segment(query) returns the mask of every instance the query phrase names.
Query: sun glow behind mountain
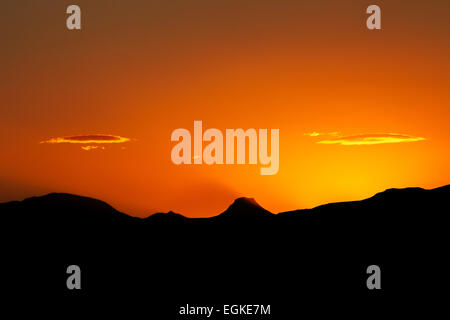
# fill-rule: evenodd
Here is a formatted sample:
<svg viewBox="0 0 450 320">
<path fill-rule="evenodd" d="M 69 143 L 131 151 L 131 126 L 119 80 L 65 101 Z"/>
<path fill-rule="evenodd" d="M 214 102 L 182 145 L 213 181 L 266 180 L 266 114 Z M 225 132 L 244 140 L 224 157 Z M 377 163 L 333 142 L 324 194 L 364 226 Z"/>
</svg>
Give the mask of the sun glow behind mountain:
<svg viewBox="0 0 450 320">
<path fill-rule="evenodd" d="M 3 66 L 0 130 L 4 151 L 0 160 L 0 202 L 54 191 L 80 194 L 105 200 L 119 210 L 145 216 L 152 212 L 173 210 L 191 216 L 203 216 L 224 211 L 232 200 L 241 196 L 255 197 L 265 209 L 275 212 L 313 206 L 333 201 L 362 199 L 390 187 L 421 186 L 427 188 L 448 184 L 450 177 L 450 133 L 447 126 L 450 115 L 450 48 L 448 44 L 450 25 L 447 15 L 450 3 L 427 4 L 422 1 L 408 1 L 409 11 L 398 3 L 384 3 L 383 30 L 371 32 L 364 28 L 364 1 L 323 2 L 262 1 L 242 5 L 242 1 L 179 1 L 175 3 L 138 2 L 130 15 L 129 3 L 123 1 L 105 8 L 106 1 L 93 1 L 83 4 L 87 26 L 80 32 L 68 33 L 61 21 L 60 9 L 50 1 L 42 1 L 40 6 L 13 3 L 0 20 L 4 30 L 13 30 L 4 36 L 4 49 L 0 55 L 8 64 Z M 202 120 L 205 128 L 276 128 L 280 130 L 279 172 L 273 176 L 261 176 L 256 165 L 208 165 L 176 166 L 170 160 L 171 147 L 170 134 L 174 129 L 190 127 L 194 120 Z"/>
</svg>

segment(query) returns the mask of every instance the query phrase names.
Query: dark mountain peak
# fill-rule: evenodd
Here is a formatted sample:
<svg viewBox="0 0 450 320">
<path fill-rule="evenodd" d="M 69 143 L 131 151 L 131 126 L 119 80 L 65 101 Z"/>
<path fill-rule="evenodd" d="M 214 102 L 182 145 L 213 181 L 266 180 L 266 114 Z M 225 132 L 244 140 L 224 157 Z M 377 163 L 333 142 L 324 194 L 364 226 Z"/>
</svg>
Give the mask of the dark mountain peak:
<svg viewBox="0 0 450 320">
<path fill-rule="evenodd" d="M 395 188 L 390 188 L 376 194 L 375 195 L 374 197 L 393 196 L 404 195 L 411 196 L 411 195 L 428 193 L 449 192 L 450 190 L 450 185 L 446 185 L 444 186 L 432 189 L 426 189 L 418 187 Z"/>
<path fill-rule="evenodd" d="M 440 211 L 445 212 L 449 206 L 450 189 L 450 185 L 447 185 L 433 189 L 425 189 L 416 187 L 400 188 L 391 188 L 378 193 L 371 197 L 363 200 L 355 201 L 330 203 L 310 209 L 297 210 L 279 213 L 279 216 L 284 216 L 303 213 L 311 213 L 320 214 L 329 213 L 341 218 L 345 215 L 350 215 L 357 214 L 352 218 L 361 218 L 370 216 L 379 218 L 384 215 L 388 216 L 391 219 L 400 219 L 400 217 L 411 219 L 415 216 L 420 219 L 425 212 L 436 212 Z"/>
<path fill-rule="evenodd" d="M 261 207 L 256 201 L 254 198 L 242 197 L 235 199 L 233 204 L 240 205 L 247 205 L 247 204 L 256 206 Z"/>
<path fill-rule="evenodd" d="M 180 214 L 176 213 L 172 211 L 170 211 L 166 213 L 161 212 L 155 213 L 146 218 L 146 219 L 155 220 L 171 220 L 178 219 L 176 220 L 184 219 L 182 220 L 187 219 L 186 217 Z"/>
<path fill-rule="evenodd" d="M 101 223 L 110 219 L 135 219 L 117 210 L 107 203 L 98 199 L 66 193 L 50 193 L 42 196 L 36 196 L 24 199 L 23 201 L 19 201 L 2 205 L 0 209 L 7 209 L 4 211 L 16 212 L 16 218 L 35 220 L 45 220 L 54 221 L 60 219 L 73 220 L 75 224 L 78 221 L 82 221 L 85 223 Z"/>
<path fill-rule="evenodd" d="M 34 202 L 47 203 L 70 202 L 88 202 L 103 203 L 106 205 L 108 205 L 104 202 L 93 198 L 89 198 L 89 197 L 66 193 L 60 193 L 55 192 L 40 196 L 35 196 L 22 200 L 25 202 Z"/>
<path fill-rule="evenodd" d="M 273 214 L 262 207 L 256 202 L 254 198 L 241 197 L 237 199 L 229 206 L 227 210 L 220 214 L 220 216 L 225 217 L 251 217 L 270 216 Z"/>
<path fill-rule="evenodd" d="M 107 203 L 97 199 L 72 194 L 64 193 L 50 193 L 43 196 L 37 196 L 26 199 L 22 201 L 23 205 L 28 206 L 41 208 L 49 210 L 58 210 L 62 209 L 75 211 L 76 210 L 98 211 L 103 212 L 109 212 L 120 213 Z"/>
<path fill-rule="evenodd" d="M 414 193 L 423 192 L 427 190 L 417 187 L 409 187 L 407 188 L 390 188 L 376 194 L 375 195 L 375 196 L 379 196 L 388 195 L 388 196 L 402 194 L 410 194 Z"/>
<path fill-rule="evenodd" d="M 447 185 L 433 189 L 436 192 L 449 192 L 450 190 L 450 184 L 448 185 Z"/>
<path fill-rule="evenodd" d="M 448 194 L 450 191 L 450 185 L 445 186 L 433 189 L 425 189 L 417 187 L 399 188 L 391 188 L 384 191 L 380 192 L 369 198 L 362 201 L 370 202 L 379 201 L 389 201 L 393 204 L 410 203 L 410 204 L 427 199 L 427 201 L 434 201 L 436 197 L 440 197 L 442 193 Z"/>
</svg>

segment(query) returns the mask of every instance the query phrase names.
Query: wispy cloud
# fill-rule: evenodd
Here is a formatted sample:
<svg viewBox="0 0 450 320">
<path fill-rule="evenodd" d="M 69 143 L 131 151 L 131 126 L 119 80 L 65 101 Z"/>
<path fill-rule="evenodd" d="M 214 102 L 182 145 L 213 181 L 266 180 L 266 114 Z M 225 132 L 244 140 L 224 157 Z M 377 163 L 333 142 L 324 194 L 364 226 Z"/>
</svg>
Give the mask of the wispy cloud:
<svg viewBox="0 0 450 320">
<path fill-rule="evenodd" d="M 104 150 L 105 148 L 106 147 L 93 146 L 90 145 L 86 146 L 81 146 L 81 150 L 82 149 L 86 151 L 88 151 L 96 149 L 100 149 Z"/>
<path fill-rule="evenodd" d="M 348 146 L 357 145 L 372 145 L 381 144 L 394 143 L 413 142 L 426 140 L 425 138 L 421 137 L 412 136 L 404 134 L 392 133 L 388 133 L 386 134 L 365 134 L 341 137 L 333 139 L 327 140 L 318 141 L 317 143 L 322 144 L 336 144 Z"/>
<path fill-rule="evenodd" d="M 339 135 L 339 132 L 318 132 L 312 131 L 314 132 L 305 133 L 304 135 L 312 137 L 323 136 L 335 136 Z"/>
<path fill-rule="evenodd" d="M 39 143 L 48 143 L 52 144 L 63 143 L 68 143 L 89 144 L 95 144 L 118 143 L 122 143 L 130 141 L 131 139 L 115 135 L 103 134 L 91 134 L 89 135 L 81 135 L 61 137 L 57 137 L 42 141 Z"/>
</svg>

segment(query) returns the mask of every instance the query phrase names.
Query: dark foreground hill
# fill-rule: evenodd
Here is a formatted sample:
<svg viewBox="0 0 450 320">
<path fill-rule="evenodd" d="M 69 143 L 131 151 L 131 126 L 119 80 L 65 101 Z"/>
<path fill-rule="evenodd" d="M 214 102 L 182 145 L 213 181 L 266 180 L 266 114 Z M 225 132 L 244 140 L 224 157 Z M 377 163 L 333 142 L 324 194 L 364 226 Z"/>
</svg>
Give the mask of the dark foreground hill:
<svg viewBox="0 0 450 320">
<path fill-rule="evenodd" d="M 155 313 L 165 314 L 165 319 L 175 319 L 177 306 L 188 303 L 257 303 L 272 304 L 279 315 L 272 319 L 282 319 L 294 313 L 300 299 L 305 305 L 327 296 L 336 301 L 353 301 L 364 304 L 385 304 L 400 296 L 419 297 L 425 292 L 436 292 L 435 287 L 443 287 L 448 269 L 448 223 L 450 186 L 429 190 L 417 188 L 389 189 L 366 200 L 328 204 L 311 209 L 272 214 L 249 198 L 238 198 L 223 214 L 207 219 L 189 219 L 173 212 L 156 214 L 144 219 L 132 217 L 118 211 L 102 201 L 68 194 L 51 194 L 19 201 L 0 204 L 4 283 L 2 288 L 12 295 L 36 292 L 42 297 L 91 300 L 101 297 L 144 299 Z M 66 289 L 66 267 L 72 264 L 78 264 L 83 272 L 83 289 L 77 293 Z M 382 271 L 382 290 L 377 293 L 366 288 L 367 267 L 373 264 L 379 265 Z"/>
</svg>

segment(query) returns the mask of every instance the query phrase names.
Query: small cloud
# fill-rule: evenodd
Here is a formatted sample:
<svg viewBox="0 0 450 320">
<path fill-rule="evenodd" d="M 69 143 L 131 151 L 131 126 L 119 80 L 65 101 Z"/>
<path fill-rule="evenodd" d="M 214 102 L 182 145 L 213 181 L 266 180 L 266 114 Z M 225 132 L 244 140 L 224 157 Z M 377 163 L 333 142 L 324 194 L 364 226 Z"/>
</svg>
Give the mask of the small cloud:
<svg viewBox="0 0 450 320">
<path fill-rule="evenodd" d="M 39 143 L 48 143 L 52 144 L 63 143 L 68 143 L 89 144 L 94 144 L 117 143 L 122 143 L 130 141 L 130 139 L 123 137 L 114 135 L 102 134 L 92 134 L 90 135 L 79 135 L 75 136 L 57 137 L 42 141 Z M 83 149 L 86 150 L 88 149 Z"/>
<path fill-rule="evenodd" d="M 391 133 L 386 134 L 368 134 L 348 136 L 344 137 L 340 137 L 335 139 L 318 141 L 317 143 L 322 144 L 337 144 L 349 146 L 350 145 L 372 145 L 379 144 L 396 143 L 409 142 L 422 141 L 427 139 L 421 137 L 417 137 L 403 134 Z"/>
<path fill-rule="evenodd" d="M 81 146 L 81 150 L 82 149 L 86 151 L 87 151 L 95 149 L 100 149 L 104 150 L 105 148 L 106 147 L 92 146 L 88 145 L 90 146 Z"/>
<path fill-rule="evenodd" d="M 314 132 L 306 133 L 304 135 L 312 137 L 323 136 L 338 136 L 339 134 L 339 132 L 332 132 L 326 133 L 326 132 L 324 133 L 318 132 L 312 131 Z"/>
<path fill-rule="evenodd" d="M 315 137 L 321 135 L 320 133 L 316 132 L 312 132 L 308 133 L 305 133 L 304 135 L 312 137 Z"/>
</svg>

